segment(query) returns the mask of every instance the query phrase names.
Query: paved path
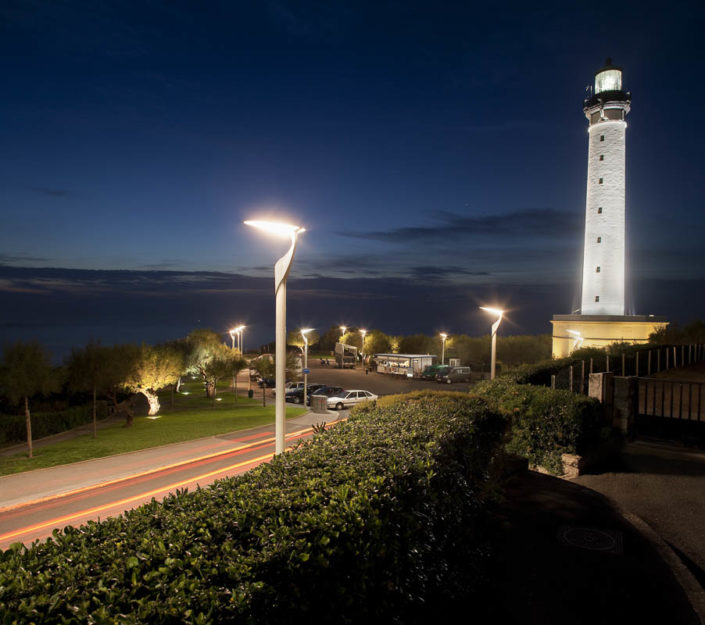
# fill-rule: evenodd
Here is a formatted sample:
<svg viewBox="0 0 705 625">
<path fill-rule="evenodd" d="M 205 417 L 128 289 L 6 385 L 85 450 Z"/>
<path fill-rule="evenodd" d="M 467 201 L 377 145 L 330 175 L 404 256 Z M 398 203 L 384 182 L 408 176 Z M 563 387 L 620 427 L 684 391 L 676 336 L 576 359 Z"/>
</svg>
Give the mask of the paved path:
<svg viewBox="0 0 705 625">
<path fill-rule="evenodd" d="M 636 441 L 627 445 L 622 455 L 621 465 L 614 470 L 596 475 L 585 475 L 573 480 L 578 484 L 588 487 L 605 495 L 614 501 L 624 510 L 641 518 L 675 549 L 705 589 L 705 453 L 663 442 Z"/>
</svg>

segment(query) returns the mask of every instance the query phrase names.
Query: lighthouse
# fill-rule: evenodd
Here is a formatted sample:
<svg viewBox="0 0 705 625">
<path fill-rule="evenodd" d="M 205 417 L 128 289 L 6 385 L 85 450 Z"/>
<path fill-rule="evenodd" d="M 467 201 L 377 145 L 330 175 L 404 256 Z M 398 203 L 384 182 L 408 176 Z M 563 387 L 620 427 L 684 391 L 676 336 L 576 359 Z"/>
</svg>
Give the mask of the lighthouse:
<svg viewBox="0 0 705 625">
<path fill-rule="evenodd" d="M 553 315 L 553 357 L 566 357 L 577 347 L 607 347 L 614 342 L 647 343 L 650 334 L 669 325 L 665 318 L 651 315 L 625 315 L 626 259 L 625 197 L 626 175 L 626 118 L 630 110 L 631 94 L 623 89 L 622 70 L 608 58 L 604 66 L 596 72 L 590 95 L 583 103 L 583 110 L 588 122 L 588 159 L 581 306 L 577 314 Z"/>
<path fill-rule="evenodd" d="M 626 117 L 630 109 L 630 94 L 622 89 L 622 69 L 611 64 L 611 59 L 607 59 L 606 65 L 595 73 L 593 95 L 584 102 L 584 111 L 589 123 L 588 132 L 588 160 L 581 315 L 625 315 L 625 205 Z"/>
</svg>

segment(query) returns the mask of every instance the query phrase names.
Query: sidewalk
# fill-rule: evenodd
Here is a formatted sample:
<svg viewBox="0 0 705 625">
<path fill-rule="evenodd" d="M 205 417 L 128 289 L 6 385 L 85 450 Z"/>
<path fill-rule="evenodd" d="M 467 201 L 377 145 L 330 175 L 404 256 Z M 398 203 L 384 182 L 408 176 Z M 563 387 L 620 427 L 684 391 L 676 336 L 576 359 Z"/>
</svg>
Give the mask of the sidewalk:
<svg viewBox="0 0 705 625">
<path fill-rule="evenodd" d="M 493 562 L 494 595 L 490 600 L 493 622 L 539 623 L 543 625 L 561 624 L 642 623 L 697 624 L 701 622 L 685 592 L 653 543 L 625 519 L 613 504 L 600 494 L 571 482 L 526 470 L 512 477 L 507 484 L 505 498 L 498 511 L 498 524 L 492 540 L 494 549 Z"/>
<path fill-rule="evenodd" d="M 42 499 L 128 477 L 135 474 L 191 461 L 211 454 L 222 453 L 249 445 L 255 440 L 274 437 L 274 423 L 268 425 L 162 446 L 69 464 L 23 472 L 0 477 L 0 510 L 17 506 L 27 502 Z M 294 432 L 324 421 L 328 423 L 334 422 L 344 415 L 330 412 L 325 414 L 309 412 L 286 420 L 286 433 Z M 62 434 L 75 434 L 76 429 Z"/>
</svg>

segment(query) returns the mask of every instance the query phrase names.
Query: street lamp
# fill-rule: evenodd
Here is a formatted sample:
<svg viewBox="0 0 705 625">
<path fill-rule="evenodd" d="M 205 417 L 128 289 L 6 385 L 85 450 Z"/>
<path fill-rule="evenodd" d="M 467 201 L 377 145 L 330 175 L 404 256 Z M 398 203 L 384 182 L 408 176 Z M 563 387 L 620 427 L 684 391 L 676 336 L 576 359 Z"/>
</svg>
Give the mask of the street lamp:
<svg viewBox="0 0 705 625">
<path fill-rule="evenodd" d="M 232 344 L 231 346 L 234 351 L 235 347 L 235 335 L 237 332 L 236 328 L 232 329 L 229 332 L 231 338 Z"/>
<path fill-rule="evenodd" d="M 445 343 L 448 335 L 445 333 L 440 333 L 440 335 L 442 342 L 442 363 L 440 364 L 444 364 L 444 359 Z"/>
<path fill-rule="evenodd" d="M 362 343 L 361 354 L 364 365 L 365 345 L 365 337 L 367 333 L 367 329 L 360 329 L 359 331 L 362 337 Z"/>
<path fill-rule="evenodd" d="M 584 339 L 582 336 L 581 332 L 573 330 L 567 330 L 568 333 L 572 335 L 574 339 L 571 351 L 571 353 L 583 345 Z"/>
<path fill-rule="evenodd" d="M 496 363 L 496 337 L 498 328 L 501 322 L 504 311 L 499 309 L 487 307 L 480 307 L 481 310 L 497 316 L 497 320 L 492 325 L 491 359 L 491 379 L 495 379 Z"/>
<path fill-rule="evenodd" d="M 340 330 L 342 331 L 341 337 L 341 341 L 342 343 L 342 339 L 346 333 L 347 329 L 347 326 L 340 326 Z"/>
<path fill-rule="evenodd" d="M 303 405 L 306 406 L 307 404 L 307 385 L 308 367 L 307 363 L 308 343 L 307 333 L 311 332 L 314 329 L 310 328 L 302 329 L 301 328 L 300 332 L 303 338 L 305 346 L 304 349 L 304 382 L 303 401 Z"/>
<path fill-rule="evenodd" d="M 291 242 L 290 247 L 286 254 L 279 259 L 274 266 L 276 312 L 275 323 L 276 328 L 275 337 L 275 356 L 276 360 L 275 377 L 275 387 L 276 391 L 275 404 L 275 454 L 283 453 L 285 445 L 285 388 L 286 344 L 286 281 L 293 261 L 298 235 L 304 232 L 304 228 L 279 222 L 257 221 L 250 220 L 243 222 L 247 225 L 284 238 L 289 238 Z"/>
</svg>

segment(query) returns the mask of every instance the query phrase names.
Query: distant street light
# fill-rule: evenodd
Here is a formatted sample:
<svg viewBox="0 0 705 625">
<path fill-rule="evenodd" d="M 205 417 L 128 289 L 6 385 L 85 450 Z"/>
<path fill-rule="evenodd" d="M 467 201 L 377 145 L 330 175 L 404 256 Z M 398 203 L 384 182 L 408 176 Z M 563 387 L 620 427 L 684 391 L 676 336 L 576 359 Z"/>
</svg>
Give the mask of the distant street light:
<svg viewBox="0 0 705 625">
<path fill-rule="evenodd" d="M 235 344 L 235 336 L 237 335 L 238 338 L 237 347 L 242 355 L 242 337 L 243 331 L 246 327 L 245 325 L 241 325 L 234 328 L 229 331 L 232 341 L 232 349 L 235 349 L 236 345 Z"/>
<path fill-rule="evenodd" d="M 360 329 L 359 331 L 362 337 L 361 355 L 362 357 L 363 363 L 364 365 L 365 345 L 365 337 L 367 333 L 367 329 Z"/>
<path fill-rule="evenodd" d="M 487 307 L 480 307 L 481 310 L 497 316 L 497 320 L 493 323 L 492 328 L 491 358 L 491 379 L 495 379 L 496 365 L 496 341 L 497 331 L 502 319 L 504 311 L 499 309 Z"/>
<path fill-rule="evenodd" d="M 308 341 L 307 334 L 313 330 L 311 327 L 306 329 L 301 329 L 300 332 L 303 338 L 305 344 L 304 351 L 304 382 L 303 401 L 303 405 L 306 406 L 307 404 L 307 388 L 308 366 L 307 362 L 308 346 Z"/>
<path fill-rule="evenodd" d="M 236 331 L 235 329 L 231 329 L 229 332 L 231 338 L 232 344 L 231 346 L 234 351 L 235 348 L 235 337 Z"/>
<path fill-rule="evenodd" d="M 571 353 L 583 345 L 584 339 L 582 336 L 581 332 L 573 330 L 567 330 L 568 333 L 572 335 L 574 339 L 571 351 Z"/>
<path fill-rule="evenodd" d="M 285 379 L 286 353 L 286 281 L 293 261 L 298 235 L 305 232 L 304 228 L 279 222 L 255 221 L 250 220 L 243 222 L 247 225 L 284 238 L 288 238 L 292 241 L 289 250 L 274 265 L 276 313 L 275 322 L 276 329 L 275 336 L 275 357 L 276 361 L 275 376 L 275 454 L 280 454 L 284 452 L 285 444 Z"/>
<path fill-rule="evenodd" d="M 440 333 L 440 335 L 442 342 L 442 363 L 440 364 L 444 364 L 445 343 L 448 335 L 445 333 Z"/>
<path fill-rule="evenodd" d="M 342 331 L 341 338 L 341 343 L 343 338 L 347 331 L 347 326 L 340 326 L 340 330 Z"/>
</svg>

